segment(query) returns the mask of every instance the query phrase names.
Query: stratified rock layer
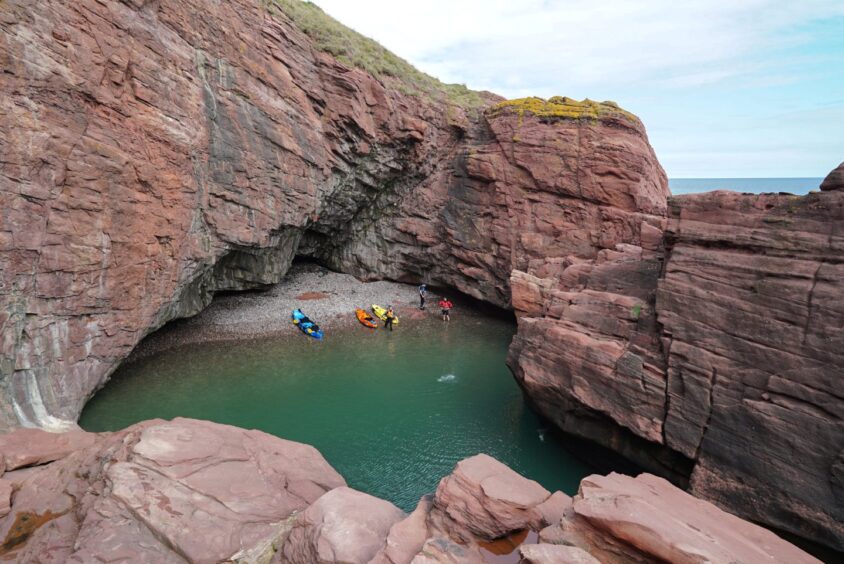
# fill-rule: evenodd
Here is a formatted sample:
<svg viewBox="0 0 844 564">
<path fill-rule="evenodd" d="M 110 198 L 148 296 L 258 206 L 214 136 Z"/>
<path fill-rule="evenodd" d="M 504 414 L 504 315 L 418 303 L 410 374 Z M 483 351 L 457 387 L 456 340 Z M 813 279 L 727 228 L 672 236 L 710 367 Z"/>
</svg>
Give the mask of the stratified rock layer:
<svg viewBox="0 0 844 564">
<path fill-rule="evenodd" d="M 844 446 L 844 398 L 839 387 L 844 373 L 844 308 L 844 196 L 841 191 L 826 191 L 801 197 L 786 195 L 745 195 L 722 191 L 672 199 L 664 238 L 642 239 L 642 248 L 622 246 L 586 264 L 576 256 L 568 257 L 559 271 L 540 275 L 515 271 L 512 277 L 513 305 L 522 317 L 508 360 L 517 378 L 539 410 L 563 429 L 610 446 L 645 465 L 685 483 L 673 470 L 688 468 L 692 492 L 750 518 L 844 549 L 844 482 L 840 479 Z"/>
<path fill-rule="evenodd" d="M 286 271 L 306 230 L 342 241 L 347 226 L 374 223 L 405 193 L 449 163 L 460 131 L 468 123 L 461 109 L 403 95 L 362 71 L 348 67 L 319 52 L 287 18 L 258 1 L 242 0 L 220 3 L 197 0 L 161 2 L 28 2 L 14 0 L 0 4 L 0 238 L 0 424 L 61 428 L 71 425 L 92 393 L 144 335 L 173 318 L 195 314 L 208 304 L 214 291 L 250 288 L 277 282 Z"/>
<path fill-rule="evenodd" d="M 189 419 L 144 422 L 116 433 L 94 436 L 96 443 L 66 454 L 57 461 L 39 466 L 17 483 L 0 479 L 0 560 L 25 562 L 221 562 L 329 564 L 485 563 L 484 542 L 533 529 L 541 543 L 519 547 L 527 562 L 617 562 L 665 560 L 678 561 L 809 563 L 817 561 L 770 532 L 696 499 L 655 476 L 591 476 L 582 482 L 579 494 L 573 499 L 559 492 L 552 494 L 487 455 L 478 455 L 459 462 L 453 473 L 442 480 L 433 497 L 425 497 L 409 516 L 387 501 L 350 489 L 313 447 L 234 427 Z"/>
<path fill-rule="evenodd" d="M 655 302 L 667 359 L 667 386 L 664 444 L 696 460 L 691 480 L 691 492 L 730 508 L 741 508 L 739 514 L 844 549 L 844 394 L 841 387 L 844 368 L 844 192 L 836 191 L 803 196 L 773 195 L 754 196 L 720 192 L 677 198 L 667 230 L 667 263 Z"/>
</svg>

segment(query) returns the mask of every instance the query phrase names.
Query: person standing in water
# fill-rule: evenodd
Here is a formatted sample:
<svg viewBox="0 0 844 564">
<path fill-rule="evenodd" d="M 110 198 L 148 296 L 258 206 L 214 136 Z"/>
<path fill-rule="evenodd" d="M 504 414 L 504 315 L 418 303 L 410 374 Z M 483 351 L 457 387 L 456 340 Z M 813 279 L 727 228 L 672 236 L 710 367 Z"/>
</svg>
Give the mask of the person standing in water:
<svg viewBox="0 0 844 564">
<path fill-rule="evenodd" d="M 450 311 L 453 307 L 453 303 L 446 297 L 442 297 L 438 304 L 441 308 L 441 312 L 443 321 L 450 321 Z"/>
<path fill-rule="evenodd" d="M 425 307 L 425 303 L 427 291 L 426 284 L 423 283 L 419 286 L 418 290 L 420 298 L 420 304 L 419 309 L 424 311 Z"/>
<path fill-rule="evenodd" d="M 389 329 L 391 331 L 393 330 L 393 326 L 395 319 L 395 315 L 391 306 L 389 306 L 385 314 L 384 327 Z"/>
</svg>

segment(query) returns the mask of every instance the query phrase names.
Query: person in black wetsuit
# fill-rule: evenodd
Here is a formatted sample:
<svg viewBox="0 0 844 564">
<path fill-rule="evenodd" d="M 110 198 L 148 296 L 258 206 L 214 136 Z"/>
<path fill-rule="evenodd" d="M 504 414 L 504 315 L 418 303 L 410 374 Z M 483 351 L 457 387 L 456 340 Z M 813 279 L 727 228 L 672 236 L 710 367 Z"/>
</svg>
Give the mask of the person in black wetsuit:
<svg viewBox="0 0 844 564">
<path fill-rule="evenodd" d="M 424 311 L 427 291 L 426 285 L 424 283 L 419 286 L 418 290 L 420 298 L 420 304 L 419 309 Z"/>
<path fill-rule="evenodd" d="M 395 315 L 391 306 L 389 306 L 385 314 L 384 327 L 389 329 L 391 331 L 393 330 L 393 326 L 395 319 Z"/>
</svg>

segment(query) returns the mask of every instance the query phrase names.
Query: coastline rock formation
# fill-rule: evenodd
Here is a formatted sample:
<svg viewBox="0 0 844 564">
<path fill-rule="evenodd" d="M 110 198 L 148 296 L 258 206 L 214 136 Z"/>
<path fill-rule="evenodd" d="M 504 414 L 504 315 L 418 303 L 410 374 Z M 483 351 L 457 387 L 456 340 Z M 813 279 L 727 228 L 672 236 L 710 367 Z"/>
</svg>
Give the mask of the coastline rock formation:
<svg viewBox="0 0 844 564">
<path fill-rule="evenodd" d="M 215 291 L 257 287 L 277 282 L 295 255 L 314 256 L 335 267 L 362 277 L 387 277 L 446 285 L 501 306 L 509 305 L 509 272 L 554 254 L 596 255 L 598 249 L 637 239 L 644 214 L 665 214 L 666 181 L 638 119 L 612 105 L 560 99 L 542 120 L 522 107 L 503 106 L 485 116 L 453 103 L 440 92 L 417 97 L 399 92 L 400 79 L 375 77 L 323 53 L 285 14 L 248 0 L 209 6 L 201 0 L 139 4 L 92 1 L 2 4 L 3 75 L 0 129 L 3 134 L 0 320 L 4 334 L 0 351 L 0 422 L 6 428 L 18 424 L 58 429 L 72 425 L 87 400 L 142 337 L 171 319 L 194 314 L 207 305 Z"/>
<path fill-rule="evenodd" d="M 844 371 L 844 308 L 844 192 L 837 190 L 805 195 L 753 195 L 717 192 L 672 198 L 663 240 L 655 248 L 627 249 L 618 263 L 592 265 L 585 273 L 577 263 L 555 276 L 538 277 L 519 272 L 512 274 L 513 304 L 521 318 L 508 363 L 538 410 L 564 430 L 608 445 L 668 477 L 678 468 L 689 468 L 689 490 L 753 520 L 805 536 L 841 550 L 844 546 L 844 482 L 840 479 L 844 446 L 844 402 L 839 385 Z M 607 284 L 624 289 L 607 294 Z"/>
<path fill-rule="evenodd" d="M 485 563 L 487 542 L 517 534 L 525 562 L 649 562 L 658 559 L 678 561 L 815 563 L 815 559 L 761 527 L 742 520 L 685 493 L 659 477 L 643 474 L 636 479 L 616 474 L 586 477 L 574 499 L 556 491 L 555 495 L 484 454 L 466 459 L 409 516 L 390 503 L 349 488 L 314 448 L 261 433 L 203 421 L 180 419 L 145 421 L 118 432 L 92 436 L 95 441 L 12 481 L 7 474 L 0 479 L 0 494 L 13 493 L 9 509 L 0 519 L 0 560 L 82 562 L 118 559 L 155 562 L 344 563 L 418 564 L 440 562 Z M 538 544 L 523 540 L 528 529 L 538 533 Z M 21 429 L 0 439 L 20 442 Z"/>
<path fill-rule="evenodd" d="M 844 550 L 844 478 L 841 380 L 844 277 L 844 199 L 840 167 L 823 183 L 823 192 L 806 196 L 711 194 L 669 199 L 668 184 L 639 119 L 609 102 L 532 98 L 510 101 L 437 83 L 371 42 L 364 44 L 375 59 L 361 60 L 328 44 L 317 24 L 335 26 L 316 7 L 284 1 L 231 0 L 28 2 L 0 2 L 0 351 L 0 430 L 24 426 L 71 428 L 85 403 L 144 336 L 170 320 L 198 313 L 217 291 L 257 288 L 279 281 L 295 256 L 309 257 L 362 278 L 388 278 L 447 286 L 518 313 L 519 329 L 507 362 L 537 410 L 563 430 L 601 443 L 740 514 Z M 347 34 L 345 42 L 367 41 Z"/>
</svg>

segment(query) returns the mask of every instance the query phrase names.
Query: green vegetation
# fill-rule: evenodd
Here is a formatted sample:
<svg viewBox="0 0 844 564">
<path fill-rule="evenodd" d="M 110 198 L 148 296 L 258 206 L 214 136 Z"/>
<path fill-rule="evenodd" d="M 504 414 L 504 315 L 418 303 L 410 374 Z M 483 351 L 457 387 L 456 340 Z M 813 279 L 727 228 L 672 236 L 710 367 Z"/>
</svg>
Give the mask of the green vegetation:
<svg viewBox="0 0 844 564">
<path fill-rule="evenodd" d="M 541 118 L 576 119 L 590 119 L 595 120 L 607 118 L 620 118 L 636 123 L 640 121 L 637 116 L 620 108 L 616 103 L 611 101 L 599 102 L 587 99 L 579 101 L 567 97 L 555 96 L 547 100 L 536 97 L 522 98 L 504 101 L 494 106 L 488 110 L 489 116 L 494 116 L 509 112 L 516 112 L 521 120 L 526 112 Z"/>
<path fill-rule="evenodd" d="M 631 316 L 634 320 L 638 320 L 641 314 L 642 310 L 642 306 L 641 304 L 637 304 L 632 308 L 631 312 Z"/>
<path fill-rule="evenodd" d="M 319 50 L 329 53 L 343 63 L 366 71 L 386 84 L 395 81 L 394 87 L 405 94 L 445 101 L 467 108 L 479 108 L 485 103 L 478 92 L 469 89 L 463 84 L 446 84 L 420 71 L 373 40 L 345 26 L 324 12 L 316 5 L 308 1 L 296 0 L 267 0 L 267 10 L 274 14 L 276 7 L 284 12 L 302 32 L 309 36 Z"/>
</svg>

